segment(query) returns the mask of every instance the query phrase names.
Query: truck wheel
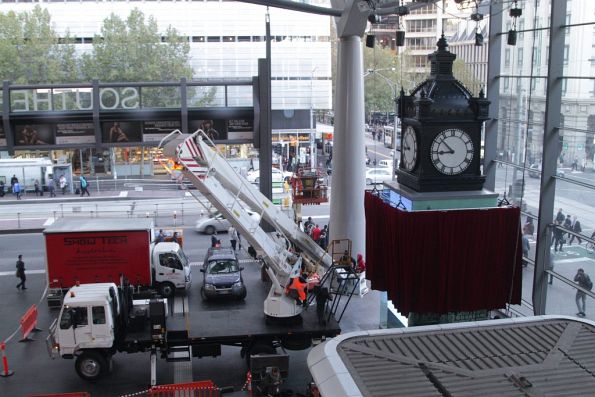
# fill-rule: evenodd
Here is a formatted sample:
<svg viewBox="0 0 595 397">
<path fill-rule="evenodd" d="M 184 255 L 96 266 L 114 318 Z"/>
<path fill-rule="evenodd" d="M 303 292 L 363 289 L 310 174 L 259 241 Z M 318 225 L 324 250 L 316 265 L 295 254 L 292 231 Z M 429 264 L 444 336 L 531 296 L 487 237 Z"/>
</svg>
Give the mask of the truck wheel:
<svg viewBox="0 0 595 397">
<path fill-rule="evenodd" d="M 88 381 L 95 381 L 101 377 L 101 375 L 107 371 L 107 363 L 104 356 L 95 351 L 86 351 L 77 357 L 75 364 L 75 368 L 78 375 L 82 378 Z"/>
<path fill-rule="evenodd" d="M 205 234 L 209 235 L 213 235 L 216 231 L 215 227 L 211 225 L 210 225 L 206 227 L 204 231 L 205 231 Z"/>
<path fill-rule="evenodd" d="M 250 368 L 250 359 L 251 355 L 268 354 L 275 354 L 277 353 L 276 349 L 270 341 L 257 341 L 252 346 L 247 349 L 247 353 L 246 357 L 247 363 L 248 368 Z"/>
<path fill-rule="evenodd" d="M 173 296 L 175 291 L 175 287 L 172 283 L 168 282 L 164 282 L 160 284 L 159 290 L 161 295 L 165 298 L 169 298 Z"/>
</svg>

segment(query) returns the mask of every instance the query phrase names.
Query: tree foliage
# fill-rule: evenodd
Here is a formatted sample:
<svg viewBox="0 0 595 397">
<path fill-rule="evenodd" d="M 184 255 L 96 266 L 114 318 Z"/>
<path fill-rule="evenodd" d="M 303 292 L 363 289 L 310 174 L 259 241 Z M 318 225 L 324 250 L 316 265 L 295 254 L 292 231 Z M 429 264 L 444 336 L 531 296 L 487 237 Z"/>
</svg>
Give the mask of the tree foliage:
<svg viewBox="0 0 595 397">
<path fill-rule="evenodd" d="M 484 84 L 469 68 L 466 64 L 462 59 L 457 58 L 453 64 L 453 73 L 456 79 L 463 83 L 463 84 L 474 96 L 478 96 L 479 92 L 482 88 Z"/>
<path fill-rule="evenodd" d="M 395 91 L 398 96 L 402 87 L 407 92 L 414 87 L 414 80 L 409 73 L 405 72 L 408 68 L 407 63 L 408 58 L 405 53 L 397 56 L 391 49 L 378 47 L 372 48 L 364 47 L 364 74 L 365 105 L 366 115 L 373 111 L 390 112 L 395 112 Z"/>
<path fill-rule="evenodd" d="M 83 71 L 86 80 L 98 79 L 105 82 L 126 81 L 171 81 L 178 80 L 182 77 L 191 78 L 193 73 L 190 63 L 190 48 L 186 38 L 181 37 L 175 29 L 170 26 L 162 36 L 158 29 L 157 23 L 153 17 L 146 18 L 140 10 L 135 8 L 125 20 L 114 14 L 105 19 L 100 33 L 94 37 L 92 52 L 82 56 Z"/>
<path fill-rule="evenodd" d="M 61 40 L 51 26 L 51 19 L 48 11 L 37 6 L 30 12 L 16 13 L 12 11 L 5 13 L 0 13 L 0 78 L 14 83 L 29 84 L 78 81 L 79 77 L 77 62 L 73 46 L 68 36 Z"/>
</svg>

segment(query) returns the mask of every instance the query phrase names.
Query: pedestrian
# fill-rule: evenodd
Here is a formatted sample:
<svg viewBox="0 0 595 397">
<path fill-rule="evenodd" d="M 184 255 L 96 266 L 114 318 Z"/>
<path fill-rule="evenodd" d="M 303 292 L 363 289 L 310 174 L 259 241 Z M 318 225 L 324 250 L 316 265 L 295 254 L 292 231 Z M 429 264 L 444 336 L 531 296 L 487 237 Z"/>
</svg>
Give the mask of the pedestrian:
<svg viewBox="0 0 595 397">
<path fill-rule="evenodd" d="M 59 186 L 61 190 L 63 195 L 65 194 L 67 185 L 66 177 L 65 177 L 63 173 L 59 178 Z"/>
<path fill-rule="evenodd" d="M 4 197 L 5 193 L 5 184 L 3 180 L 0 180 L 0 197 Z"/>
<path fill-rule="evenodd" d="M 534 226 L 533 220 L 531 217 L 527 216 L 526 222 L 523 226 L 523 234 L 526 235 L 533 237 L 535 227 Z"/>
<path fill-rule="evenodd" d="M 10 181 L 11 185 L 11 190 L 15 183 L 18 183 L 19 181 L 15 174 L 13 174 L 13 176 Z"/>
<path fill-rule="evenodd" d="M 258 258 L 257 257 L 257 253 L 253 246 L 251 245 L 249 245 L 248 250 L 247 250 L 249 255 L 254 259 Z"/>
<path fill-rule="evenodd" d="M 332 298 L 327 287 L 316 286 L 314 291 L 316 295 L 316 308 L 318 321 L 319 325 L 326 325 L 325 313 L 326 309 L 326 304 L 328 300 L 332 301 Z"/>
<path fill-rule="evenodd" d="M 575 156 L 575 157 L 572 164 L 572 171 L 578 171 L 578 157 Z"/>
<path fill-rule="evenodd" d="M 221 241 L 219 240 L 217 240 L 215 244 L 215 248 L 221 248 L 222 244 L 221 246 Z"/>
<path fill-rule="evenodd" d="M 18 289 L 26 290 L 27 289 L 25 285 L 26 279 L 25 269 L 25 265 L 22 259 L 22 255 L 20 253 L 16 262 L 16 277 L 20 279 L 21 282 L 15 287 Z"/>
<path fill-rule="evenodd" d="M 88 190 L 88 183 L 85 177 L 81 173 L 81 176 L 79 177 L 81 193 L 81 197 L 83 197 L 85 193 L 90 197 L 90 194 Z"/>
<path fill-rule="evenodd" d="M 567 215 L 564 221 L 563 226 L 564 228 L 568 230 L 572 230 L 572 220 L 571 215 Z M 571 234 L 567 232 L 568 238 L 570 238 Z"/>
<path fill-rule="evenodd" d="M 572 221 L 571 230 L 575 233 L 579 234 L 583 231 L 582 230 L 580 222 L 577 218 L 577 216 L 574 216 Z M 579 241 L 578 242 L 579 246 L 582 242 L 580 236 L 573 234 L 572 234 L 569 241 L 569 246 L 571 245 L 575 238 Z"/>
<path fill-rule="evenodd" d="M 321 231 L 320 238 L 318 243 L 320 247 L 326 250 L 326 249 L 328 245 L 328 226 L 326 225 L 324 225 L 322 230 Z"/>
<path fill-rule="evenodd" d="M 230 239 L 231 246 L 234 251 L 236 251 L 237 238 L 237 234 L 236 229 L 232 226 L 230 226 L 228 230 L 228 235 Z"/>
<path fill-rule="evenodd" d="M 311 231 L 312 228 L 314 224 L 311 217 L 308 217 L 307 221 L 304 224 L 304 232 L 310 235 Z"/>
<path fill-rule="evenodd" d="M 565 218 L 565 217 L 562 211 L 562 209 L 561 207 L 556 215 L 555 220 L 561 223 L 564 222 Z"/>
<path fill-rule="evenodd" d="M 585 269 L 579 268 L 576 275 L 575 274 L 574 280 L 581 288 L 591 291 L 593 284 L 589 276 L 583 271 Z M 577 315 L 581 317 L 585 317 L 586 307 L 586 293 L 578 289 L 577 289 L 575 297 L 576 304 L 578 309 Z"/>
<path fill-rule="evenodd" d="M 180 244 L 180 242 L 178 232 L 174 232 L 172 238 L 171 242 L 178 244 Z"/>
<path fill-rule="evenodd" d="M 21 198 L 21 189 L 19 181 L 15 182 L 12 188 L 13 192 L 13 194 L 15 194 L 17 199 L 20 200 Z"/>
<path fill-rule="evenodd" d="M 162 229 L 160 229 L 158 235 L 156 237 L 156 243 L 164 242 L 165 240 L 165 235 Z"/>
<path fill-rule="evenodd" d="M 587 160 L 586 161 L 586 157 L 582 159 L 581 166 L 581 171 L 584 172 L 585 172 Z"/>
<path fill-rule="evenodd" d="M 321 233 L 321 229 L 320 229 L 318 224 L 316 224 L 312 230 L 311 236 L 314 241 L 318 244 L 320 239 Z"/>
<path fill-rule="evenodd" d="M 48 188 L 50 195 L 50 197 L 56 197 L 55 190 L 55 183 L 52 177 L 50 177 L 48 183 Z"/>
<path fill-rule="evenodd" d="M 215 248 L 218 240 L 217 237 L 217 232 L 215 231 L 211 236 L 211 247 L 214 248 Z"/>
<path fill-rule="evenodd" d="M 365 272 L 366 268 L 365 262 L 363 259 L 363 258 L 362 254 L 357 254 L 357 260 L 356 267 L 355 269 L 356 273 L 360 274 L 364 272 Z"/>
<path fill-rule="evenodd" d="M 522 266 L 527 268 L 528 264 L 528 262 L 524 259 L 529 257 L 530 245 L 529 241 L 528 236 L 527 234 L 523 234 L 522 237 L 522 251 L 523 255 Z"/>
<path fill-rule="evenodd" d="M 34 191 L 36 196 L 39 196 L 41 192 L 40 188 L 40 184 L 38 179 L 35 179 L 34 184 Z"/>
<path fill-rule="evenodd" d="M 563 229 L 560 228 L 561 224 L 559 221 L 556 221 L 556 225 L 553 230 L 553 237 L 554 249 L 556 253 L 558 251 L 563 252 L 563 244 L 566 242 L 564 238 L 564 233 Z"/>
</svg>

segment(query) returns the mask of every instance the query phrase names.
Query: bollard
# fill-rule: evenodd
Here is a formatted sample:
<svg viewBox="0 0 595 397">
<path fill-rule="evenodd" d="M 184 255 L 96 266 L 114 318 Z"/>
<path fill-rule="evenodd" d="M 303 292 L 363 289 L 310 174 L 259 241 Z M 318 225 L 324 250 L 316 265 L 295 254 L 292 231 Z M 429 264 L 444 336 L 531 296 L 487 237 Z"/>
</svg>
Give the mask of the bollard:
<svg viewBox="0 0 595 397">
<path fill-rule="evenodd" d="M 1 372 L 0 370 L 0 376 L 4 377 L 8 377 L 13 375 L 15 371 L 9 370 L 8 365 L 8 361 L 5 353 L 5 349 L 6 347 L 4 342 L 3 342 L 1 343 L 0 344 L 0 349 L 2 353 L 2 365 L 3 367 Z"/>
</svg>

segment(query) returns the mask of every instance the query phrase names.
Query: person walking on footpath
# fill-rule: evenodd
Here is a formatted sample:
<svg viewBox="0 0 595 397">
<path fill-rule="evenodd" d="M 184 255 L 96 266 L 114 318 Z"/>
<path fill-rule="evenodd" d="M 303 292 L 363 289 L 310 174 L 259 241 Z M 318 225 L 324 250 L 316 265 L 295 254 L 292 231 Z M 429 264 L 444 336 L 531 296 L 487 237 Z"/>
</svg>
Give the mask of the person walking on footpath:
<svg viewBox="0 0 595 397">
<path fill-rule="evenodd" d="M 65 177 L 63 173 L 59 178 L 59 186 L 61 190 L 63 195 L 65 194 L 66 190 L 67 182 Z"/>
<path fill-rule="evenodd" d="M 21 198 L 21 189 L 19 181 L 15 182 L 12 188 L 13 190 L 13 194 L 15 194 L 17 199 L 20 200 Z"/>
<path fill-rule="evenodd" d="M 90 197 L 90 194 L 88 190 L 88 183 L 85 177 L 81 173 L 81 176 L 79 177 L 81 192 L 81 197 L 83 197 L 85 193 Z"/>
<path fill-rule="evenodd" d="M 561 225 L 564 222 L 566 217 L 565 216 L 563 213 L 562 208 L 559 208 L 559 210 L 557 214 L 556 213 L 555 221 L 559 222 Z"/>
<path fill-rule="evenodd" d="M 318 322 L 319 325 L 326 325 L 325 313 L 327 301 L 332 301 L 332 298 L 327 287 L 315 286 L 316 302 L 316 307 Z"/>
<path fill-rule="evenodd" d="M 214 248 L 216 247 L 218 241 L 217 236 L 217 232 L 215 231 L 211 236 L 211 247 Z"/>
<path fill-rule="evenodd" d="M 581 233 L 582 231 L 581 225 L 577 218 L 577 216 L 574 216 L 572 222 L 571 230 L 576 233 Z M 582 242 L 582 241 L 580 237 L 573 234 L 570 238 L 568 245 L 570 246 L 576 237 L 578 241 L 579 246 Z"/>
<path fill-rule="evenodd" d="M 20 254 L 19 253 L 18 258 L 16 264 L 16 275 L 20 280 L 21 282 L 15 287 L 18 289 L 26 290 L 27 289 L 25 285 L 26 280 L 25 269 L 25 265 L 22 259 L 22 255 Z"/>
<path fill-rule="evenodd" d="M 18 183 L 19 181 L 15 174 L 13 174 L 13 176 L 10 181 L 11 185 L 11 190 L 15 183 Z"/>
<path fill-rule="evenodd" d="M 572 220 L 571 215 L 567 215 L 564 221 L 563 226 L 565 228 L 569 230 L 572 230 Z M 570 238 L 571 234 L 569 233 L 567 233 L 567 238 Z"/>
<path fill-rule="evenodd" d="M 4 181 L 0 180 L 0 197 L 4 197 L 5 193 L 5 185 Z"/>
<path fill-rule="evenodd" d="M 583 271 L 585 269 L 579 268 L 576 275 L 575 274 L 574 280 L 581 288 L 591 291 L 593 284 L 589 276 Z M 578 289 L 577 288 L 575 299 L 578 310 L 577 315 L 581 317 L 585 317 L 586 307 L 586 293 Z"/>
<path fill-rule="evenodd" d="M 235 250 L 236 252 L 237 237 L 237 233 L 236 229 L 232 226 L 230 226 L 228 230 L 228 235 L 230 239 L 231 246 L 234 252 Z"/>
<path fill-rule="evenodd" d="M 55 183 L 53 179 L 53 178 L 50 177 L 48 183 L 48 188 L 50 195 L 50 197 L 56 197 L 55 188 Z"/>
<path fill-rule="evenodd" d="M 40 184 L 38 179 L 35 179 L 34 184 L 34 191 L 36 196 L 39 196 L 41 193 Z"/>
<path fill-rule="evenodd" d="M 553 230 L 553 237 L 554 251 L 557 252 L 558 250 L 563 253 L 563 244 L 566 242 L 564 238 L 564 231 L 560 228 L 557 226 L 561 226 L 561 223 L 558 221 L 555 222 L 556 226 Z"/>
</svg>

